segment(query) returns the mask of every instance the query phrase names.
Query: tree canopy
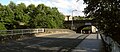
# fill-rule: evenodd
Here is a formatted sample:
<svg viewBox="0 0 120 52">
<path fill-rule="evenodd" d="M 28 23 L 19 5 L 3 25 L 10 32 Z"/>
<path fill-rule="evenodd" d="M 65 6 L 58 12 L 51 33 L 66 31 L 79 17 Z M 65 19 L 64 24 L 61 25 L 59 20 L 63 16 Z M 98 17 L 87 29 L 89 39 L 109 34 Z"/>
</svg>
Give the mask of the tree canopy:
<svg viewBox="0 0 120 52">
<path fill-rule="evenodd" d="M 120 0 L 84 0 L 84 3 L 88 5 L 85 9 L 84 14 L 85 12 L 86 16 L 94 16 L 94 20 L 96 20 L 98 28 L 99 28 L 99 30 L 105 33 L 111 34 L 113 35 L 111 36 L 120 34 L 119 30 L 120 32 Z"/>
<path fill-rule="evenodd" d="M 36 6 L 33 4 L 31 4 L 27 6 L 23 3 L 17 4 L 17 5 L 13 2 L 11 1 L 8 5 L 4 5 L 0 4 L 0 22 L 2 25 L 1 24 L 2 28 L 4 26 L 3 30 L 4 29 L 13 29 L 20 28 L 18 29 L 23 28 L 61 28 L 63 27 L 64 15 L 58 11 L 59 10 L 55 7 L 51 7 L 43 5 L 45 4 L 40 4 L 37 6 Z"/>
</svg>

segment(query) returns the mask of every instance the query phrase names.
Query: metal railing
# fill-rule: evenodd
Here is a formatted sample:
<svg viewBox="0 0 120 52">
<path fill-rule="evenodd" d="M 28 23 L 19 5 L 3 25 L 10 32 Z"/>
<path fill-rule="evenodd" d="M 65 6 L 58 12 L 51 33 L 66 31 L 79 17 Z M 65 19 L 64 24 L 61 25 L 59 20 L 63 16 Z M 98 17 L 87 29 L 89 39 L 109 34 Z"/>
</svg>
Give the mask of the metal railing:
<svg viewBox="0 0 120 52">
<path fill-rule="evenodd" d="M 108 51 L 111 52 L 120 52 L 120 45 L 109 36 L 101 35 L 102 39 L 104 42 L 106 46 Z"/>
<path fill-rule="evenodd" d="M 21 29 L 9 30 L 0 30 L 0 36 L 13 35 L 14 35 L 23 34 L 21 35 L 25 34 L 30 33 L 28 34 L 37 33 L 44 32 L 44 29 L 42 28 L 40 29 Z"/>
</svg>

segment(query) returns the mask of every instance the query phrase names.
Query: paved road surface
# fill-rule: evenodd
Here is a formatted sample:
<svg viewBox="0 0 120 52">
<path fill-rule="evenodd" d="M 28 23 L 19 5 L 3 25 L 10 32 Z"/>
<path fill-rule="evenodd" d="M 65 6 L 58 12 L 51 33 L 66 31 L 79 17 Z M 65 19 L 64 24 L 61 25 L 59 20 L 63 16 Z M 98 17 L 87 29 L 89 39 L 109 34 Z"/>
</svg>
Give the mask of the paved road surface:
<svg viewBox="0 0 120 52">
<path fill-rule="evenodd" d="M 102 44 L 100 35 L 95 34 L 91 34 L 83 40 L 72 52 L 103 52 L 105 50 L 103 49 L 102 48 L 103 45 Z"/>
<path fill-rule="evenodd" d="M 88 36 L 87 34 L 82 35 L 84 34 L 53 34 L 55 35 L 50 35 L 42 37 L 36 37 L 29 39 L 18 41 L 11 41 L 8 43 L 4 44 L 0 44 L 0 52 L 71 52 L 73 48 L 75 48 L 79 43 L 80 45 L 80 43 L 84 38 Z"/>
</svg>

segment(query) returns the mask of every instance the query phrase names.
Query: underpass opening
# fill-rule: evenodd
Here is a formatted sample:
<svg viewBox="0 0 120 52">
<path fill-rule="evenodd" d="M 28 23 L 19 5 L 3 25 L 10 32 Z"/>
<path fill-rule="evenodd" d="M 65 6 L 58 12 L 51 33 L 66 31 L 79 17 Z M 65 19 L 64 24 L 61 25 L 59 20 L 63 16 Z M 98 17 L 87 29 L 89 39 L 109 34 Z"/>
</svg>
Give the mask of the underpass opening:
<svg viewBox="0 0 120 52">
<path fill-rule="evenodd" d="M 91 25 L 86 25 L 82 26 L 79 26 L 81 27 L 77 28 L 76 32 L 79 33 L 83 33 L 87 34 L 92 33 L 96 33 L 97 32 L 97 28 L 95 26 Z"/>
</svg>

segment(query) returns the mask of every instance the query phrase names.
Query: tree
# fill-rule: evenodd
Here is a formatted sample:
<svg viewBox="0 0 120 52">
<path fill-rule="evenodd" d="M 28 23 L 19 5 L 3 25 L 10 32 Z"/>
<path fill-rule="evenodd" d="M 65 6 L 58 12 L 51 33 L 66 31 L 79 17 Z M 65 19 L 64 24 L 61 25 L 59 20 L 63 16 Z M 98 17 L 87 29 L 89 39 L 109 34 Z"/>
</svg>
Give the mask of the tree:
<svg viewBox="0 0 120 52">
<path fill-rule="evenodd" d="M 10 3 L 8 5 L 11 9 L 13 12 L 15 10 L 17 6 L 16 5 L 14 2 L 10 1 Z"/>
<path fill-rule="evenodd" d="M 39 28 L 37 27 L 42 28 L 57 28 L 62 27 L 64 18 L 63 14 L 59 13 L 60 12 L 56 9 L 58 8 L 51 8 L 47 6 L 44 5 L 44 4 L 40 4 L 35 8 L 34 12 L 35 10 L 34 17 L 35 18 L 31 18 L 34 20 L 32 24 L 36 25 L 33 27 L 36 27 Z"/>
<path fill-rule="evenodd" d="M 26 14 L 29 15 L 30 19 L 29 20 L 28 27 L 31 28 L 35 28 L 35 21 L 34 23 L 35 19 L 34 21 L 35 15 L 36 11 L 35 13 L 35 8 L 36 8 L 34 4 L 30 4 L 30 6 L 29 4 L 25 11 Z"/>
<path fill-rule="evenodd" d="M 14 17 L 13 11 L 9 8 L 11 7 L 6 6 L 2 6 L 1 8 L 0 15 L 0 19 L 1 23 L 2 23 L 7 27 L 5 28 L 9 29 L 13 28 L 13 22 L 12 24 Z"/>
<path fill-rule="evenodd" d="M 26 7 L 27 6 L 23 3 L 20 3 L 22 4 L 19 4 L 15 7 L 14 8 L 13 12 L 14 10 L 14 23 L 13 21 L 15 28 L 26 28 L 22 26 L 27 26 L 30 18 L 28 14 L 25 13 Z M 12 6 L 11 4 L 10 6 Z M 12 9 L 12 8 L 11 7 L 11 9 Z"/>
<path fill-rule="evenodd" d="M 4 24 L 2 19 L 4 18 L 3 15 L 4 8 L 2 7 L 4 7 L 1 3 L 0 6 L 0 15 L 1 13 L 0 18 L 0 30 L 6 30 L 5 24 Z"/>
<path fill-rule="evenodd" d="M 11 1 L 10 2 L 7 6 L 13 11 L 13 17 L 12 21 L 13 19 L 12 24 L 10 29 L 15 29 L 17 27 L 16 24 L 18 25 L 14 19 L 16 14 L 15 13 L 17 7 L 15 3 Z M 9 28 L 10 27 L 6 28 L 9 29 Z"/>
<path fill-rule="evenodd" d="M 99 30 L 103 31 L 103 32 L 108 34 L 112 34 L 112 36 L 117 35 L 119 35 L 120 34 L 119 30 L 120 32 L 120 24 L 119 26 L 120 22 L 120 16 L 119 18 L 120 14 L 120 4 L 119 6 L 120 2 L 119 0 L 84 0 L 85 4 L 89 5 L 85 8 L 85 11 L 84 11 L 87 16 L 94 16 L 94 18 L 98 24 L 97 23 Z"/>
<path fill-rule="evenodd" d="M 56 7 L 53 7 L 52 10 L 53 20 L 56 25 L 57 26 L 54 26 L 58 28 L 63 27 L 64 18 L 65 16 L 61 13 L 60 13 Z M 53 25 L 54 25 L 54 24 L 53 23 Z"/>
<path fill-rule="evenodd" d="M 28 23 L 30 18 L 28 14 L 25 13 L 26 7 L 27 6 L 23 3 L 19 4 L 18 3 L 15 13 L 15 20 L 26 24 Z"/>
<path fill-rule="evenodd" d="M 10 4 L 6 5 L 4 5 L 4 6 L 0 4 L 0 23 L 4 24 L 2 25 L 4 26 L 8 29 L 24 28 L 59 28 L 63 27 L 64 15 L 60 13 L 56 7 L 51 7 L 53 8 L 43 5 L 45 4 L 39 4 L 36 8 L 34 4 L 31 4 L 26 7 L 27 6 L 23 3 L 17 4 L 17 5 L 13 2 L 11 0 Z"/>
</svg>

